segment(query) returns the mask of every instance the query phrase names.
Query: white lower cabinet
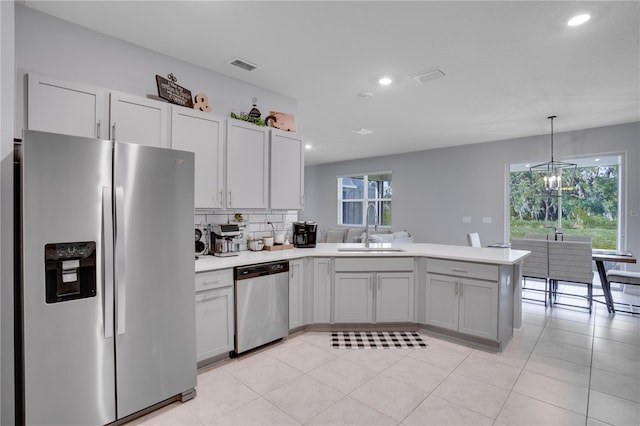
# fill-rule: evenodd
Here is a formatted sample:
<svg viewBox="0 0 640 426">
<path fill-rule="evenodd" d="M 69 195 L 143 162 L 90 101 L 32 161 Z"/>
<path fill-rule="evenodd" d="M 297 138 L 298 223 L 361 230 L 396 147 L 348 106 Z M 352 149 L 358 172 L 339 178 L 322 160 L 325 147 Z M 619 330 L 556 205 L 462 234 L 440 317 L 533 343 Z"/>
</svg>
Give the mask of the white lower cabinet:
<svg viewBox="0 0 640 426">
<path fill-rule="evenodd" d="M 472 264 L 451 264 L 447 271 L 441 268 L 443 261 L 431 268 L 428 260 L 427 269 L 425 322 L 431 325 L 455 331 L 460 333 L 492 340 L 498 340 L 499 271 L 497 266 L 480 265 L 480 269 Z M 473 278 L 474 272 L 483 278 L 495 277 L 495 281 Z M 443 272 L 451 273 L 451 275 L 440 274 Z"/>
<path fill-rule="evenodd" d="M 195 310 L 196 314 L 196 346 L 197 362 L 199 363 L 213 357 L 230 352 L 234 347 L 234 299 L 233 276 L 232 269 L 219 271 L 205 272 L 196 274 Z"/>
<path fill-rule="evenodd" d="M 334 307 L 335 322 L 340 323 L 357 323 L 361 322 L 368 323 L 373 322 L 373 276 L 369 273 L 335 273 L 335 280 Z"/>
<path fill-rule="evenodd" d="M 388 272 L 374 273 L 352 272 L 336 272 L 335 277 L 335 289 L 334 296 L 335 322 L 340 323 L 407 322 L 414 322 L 414 277 L 412 272 Z"/>
<path fill-rule="evenodd" d="M 415 295 L 414 274 L 411 272 L 397 272 L 395 273 L 377 273 L 377 280 L 376 305 L 376 322 L 415 322 L 414 309 Z"/>
<path fill-rule="evenodd" d="M 301 259 L 290 261 L 289 266 L 289 328 L 292 329 L 305 325 L 304 318 L 304 261 Z"/>
<path fill-rule="evenodd" d="M 313 261 L 313 305 L 312 323 L 331 323 L 331 309 L 332 299 L 331 295 L 332 277 L 332 258 L 314 258 Z"/>
</svg>

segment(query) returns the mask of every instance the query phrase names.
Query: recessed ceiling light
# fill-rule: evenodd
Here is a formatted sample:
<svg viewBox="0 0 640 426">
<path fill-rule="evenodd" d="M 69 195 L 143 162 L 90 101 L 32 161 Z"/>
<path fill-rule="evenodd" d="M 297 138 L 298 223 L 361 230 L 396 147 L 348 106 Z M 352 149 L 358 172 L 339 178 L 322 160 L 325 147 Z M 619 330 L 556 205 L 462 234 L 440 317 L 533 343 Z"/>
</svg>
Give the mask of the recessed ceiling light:
<svg viewBox="0 0 640 426">
<path fill-rule="evenodd" d="M 598 162 L 600 161 L 600 158 L 597 158 L 593 161 Z"/>
<path fill-rule="evenodd" d="M 573 17 L 567 21 L 567 25 L 570 26 L 578 26 L 587 22 L 591 17 L 589 14 L 580 14 Z"/>
<path fill-rule="evenodd" d="M 373 97 L 375 95 L 371 92 L 361 92 L 357 95 L 362 99 L 369 99 Z"/>
<path fill-rule="evenodd" d="M 391 84 L 393 80 L 389 77 L 381 77 L 378 81 L 379 84 L 385 86 Z"/>
<path fill-rule="evenodd" d="M 312 147 L 312 145 L 310 144 L 306 144 L 305 147 L 305 149 L 310 150 Z"/>
<path fill-rule="evenodd" d="M 374 133 L 374 132 L 364 128 L 359 128 L 361 129 L 355 129 L 351 131 L 354 133 L 355 133 L 359 135 L 369 135 Z"/>
</svg>

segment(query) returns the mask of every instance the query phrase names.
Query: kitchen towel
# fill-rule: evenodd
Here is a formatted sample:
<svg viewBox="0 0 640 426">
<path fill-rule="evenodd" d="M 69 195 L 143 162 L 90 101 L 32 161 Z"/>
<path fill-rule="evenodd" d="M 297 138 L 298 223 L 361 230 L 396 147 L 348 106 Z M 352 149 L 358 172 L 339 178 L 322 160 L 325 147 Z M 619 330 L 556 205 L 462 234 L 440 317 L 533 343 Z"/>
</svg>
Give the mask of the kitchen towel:
<svg viewBox="0 0 640 426">
<path fill-rule="evenodd" d="M 415 332 L 387 332 L 373 331 L 351 332 L 337 332 L 333 331 L 331 337 L 332 347 L 336 349 L 349 349 L 402 348 L 427 348 L 428 346 L 419 333 Z"/>
</svg>

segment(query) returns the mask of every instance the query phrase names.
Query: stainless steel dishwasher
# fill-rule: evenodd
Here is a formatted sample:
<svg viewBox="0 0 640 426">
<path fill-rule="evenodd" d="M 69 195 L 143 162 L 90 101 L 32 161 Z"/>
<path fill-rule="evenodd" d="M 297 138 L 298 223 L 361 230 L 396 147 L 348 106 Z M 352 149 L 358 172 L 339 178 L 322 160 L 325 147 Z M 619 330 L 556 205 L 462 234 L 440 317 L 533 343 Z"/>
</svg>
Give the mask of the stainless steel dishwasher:
<svg viewBox="0 0 640 426">
<path fill-rule="evenodd" d="M 289 264 L 287 260 L 239 267 L 234 268 L 235 290 L 235 348 L 231 355 L 233 356 L 287 336 L 289 327 L 288 308 Z"/>
</svg>

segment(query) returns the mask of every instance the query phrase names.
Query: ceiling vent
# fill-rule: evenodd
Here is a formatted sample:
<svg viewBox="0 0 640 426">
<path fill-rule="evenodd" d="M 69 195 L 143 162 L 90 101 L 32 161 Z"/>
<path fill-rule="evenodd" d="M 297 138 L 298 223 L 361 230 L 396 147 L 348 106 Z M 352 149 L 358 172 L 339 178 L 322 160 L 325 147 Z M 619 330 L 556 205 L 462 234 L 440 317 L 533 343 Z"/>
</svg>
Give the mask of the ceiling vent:
<svg viewBox="0 0 640 426">
<path fill-rule="evenodd" d="M 236 57 L 229 63 L 232 65 L 238 67 L 247 71 L 252 71 L 260 67 L 257 67 L 259 66 L 240 58 Z"/>
<path fill-rule="evenodd" d="M 363 128 L 359 128 L 361 129 L 356 129 L 352 130 L 353 133 L 364 136 L 369 135 L 374 133 L 373 131 Z"/>
<path fill-rule="evenodd" d="M 426 72 L 412 77 L 415 81 L 421 84 L 444 77 L 446 75 L 439 69 L 437 67 Z"/>
</svg>

